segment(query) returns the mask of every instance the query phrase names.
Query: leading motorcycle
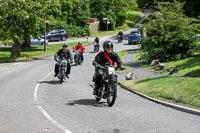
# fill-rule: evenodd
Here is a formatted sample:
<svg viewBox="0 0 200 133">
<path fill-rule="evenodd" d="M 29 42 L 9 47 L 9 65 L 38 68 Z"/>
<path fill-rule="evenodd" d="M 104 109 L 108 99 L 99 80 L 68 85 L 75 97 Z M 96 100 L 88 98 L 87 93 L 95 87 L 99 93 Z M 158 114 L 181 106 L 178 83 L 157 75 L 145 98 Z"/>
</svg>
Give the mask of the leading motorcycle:
<svg viewBox="0 0 200 133">
<path fill-rule="evenodd" d="M 112 66 L 110 63 L 108 63 L 104 66 L 100 66 L 99 69 L 103 70 L 103 78 L 101 82 L 101 86 L 98 90 L 97 95 L 95 97 L 96 101 L 100 101 L 103 97 L 103 99 L 107 99 L 107 103 L 109 107 L 113 106 L 113 105 L 115 102 L 117 95 L 117 76 L 115 70 L 116 72 L 117 68 Z"/>
</svg>

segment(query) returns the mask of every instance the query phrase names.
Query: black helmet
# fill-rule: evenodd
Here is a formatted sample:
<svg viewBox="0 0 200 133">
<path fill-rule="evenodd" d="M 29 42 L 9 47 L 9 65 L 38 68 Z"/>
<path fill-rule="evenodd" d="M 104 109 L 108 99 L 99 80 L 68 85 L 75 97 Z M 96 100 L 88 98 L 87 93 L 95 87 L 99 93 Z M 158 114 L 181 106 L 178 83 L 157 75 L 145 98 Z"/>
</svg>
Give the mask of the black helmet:
<svg viewBox="0 0 200 133">
<path fill-rule="evenodd" d="M 67 43 L 63 43 L 63 47 L 67 47 Z"/>
<path fill-rule="evenodd" d="M 110 41 L 105 41 L 103 44 L 103 48 L 105 51 L 106 46 L 107 47 L 113 48 L 113 43 Z"/>
<path fill-rule="evenodd" d="M 82 42 L 80 41 L 79 40 L 78 45 L 82 45 Z"/>
</svg>

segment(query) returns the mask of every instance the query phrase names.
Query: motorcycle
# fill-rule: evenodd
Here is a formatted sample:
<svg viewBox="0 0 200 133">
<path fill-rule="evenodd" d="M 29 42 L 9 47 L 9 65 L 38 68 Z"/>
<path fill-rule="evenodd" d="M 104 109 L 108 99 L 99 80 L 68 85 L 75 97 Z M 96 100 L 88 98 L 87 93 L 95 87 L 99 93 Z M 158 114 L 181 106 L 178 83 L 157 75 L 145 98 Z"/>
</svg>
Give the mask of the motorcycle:
<svg viewBox="0 0 200 133">
<path fill-rule="evenodd" d="M 73 51 L 75 52 L 74 56 L 74 60 L 77 67 L 77 65 L 81 65 L 81 63 L 82 63 L 80 50 L 75 50 L 77 51 Z"/>
<path fill-rule="evenodd" d="M 94 44 L 94 53 L 99 52 L 99 45 L 96 41 Z"/>
<path fill-rule="evenodd" d="M 60 84 L 62 84 L 65 79 L 66 81 L 66 75 L 65 75 L 68 63 L 69 63 L 69 60 L 68 59 L 64 59 L 58 62 L 59 66 L 59 70 L 58 77 L 60 81 L 59 80 Z"/>
<path fill-rule="evenodd" d="M 99 68 L 103 70 L 103 77 L 101 85 L 102 87 L 99 88 L 96 96 L 95 97 L 96 101 L 100 101 L 103 97 L 103 99 L 107 99 L 107 103 L 109 107 L 113 106 L 113 105 L 115 102 L 117 95 L 117 76 L 115 70 L 116 72 L 117 68 L 112 66 L 111 64 L 107 64 L 104 66 L 100 66 Z"/>
<path fill-rule="evenodd" d="M 118 43 L 122 43 L 123 40 L 121 35 L 118 35 Z"/>
</svg>

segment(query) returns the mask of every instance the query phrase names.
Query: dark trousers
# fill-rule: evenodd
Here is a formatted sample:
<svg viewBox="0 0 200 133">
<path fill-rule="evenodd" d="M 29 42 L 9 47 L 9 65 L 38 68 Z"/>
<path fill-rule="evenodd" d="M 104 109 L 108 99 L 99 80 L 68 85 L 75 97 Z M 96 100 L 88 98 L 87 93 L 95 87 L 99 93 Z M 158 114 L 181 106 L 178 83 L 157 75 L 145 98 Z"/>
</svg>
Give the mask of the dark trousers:
<svg viewBox="0 0 200 133">
<path fill-rule="evenodd" d="M 71 71 L 71 66 L 68 62 L 67 66 L 66 75 L 69 75 Z M 61 65 L 55 64 L 55 70 L 54 71 L 57 75 L 59 72 L 59 66 Z"/>
<path fill-rule="evenodd" d="M 83 62 L 84 58 L 83 53 L 79 54 L 81 55 L 81 59 Z"/>
</svg>

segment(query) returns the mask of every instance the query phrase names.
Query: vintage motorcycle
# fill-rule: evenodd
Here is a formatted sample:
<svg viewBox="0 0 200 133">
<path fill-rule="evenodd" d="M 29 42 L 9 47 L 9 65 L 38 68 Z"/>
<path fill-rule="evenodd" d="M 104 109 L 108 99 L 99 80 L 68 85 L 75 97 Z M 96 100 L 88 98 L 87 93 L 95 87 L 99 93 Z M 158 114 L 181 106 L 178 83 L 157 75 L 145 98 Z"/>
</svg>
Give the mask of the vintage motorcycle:
<svg viewBox="0 0 200 133">
<path fill-rule="evenodd" d="M 58 62 L 57 62 L 59 65 L 59 71 L 58 76 L 60 84 L 62 84 L 65 79 L 66 79 L 66 75 L 65 75 L 68 63 L 69 63 L 69 60 L 67 59 L 63 59 L 61 60 Z"/>
<path fill-rule="evenodd" d="M 80 50 L 76 50 L 75 52 L 74 50 L 74 59 L 76 66 L 78 65 L 82 65 L 80 64 L 82 63 Z"/>
<path fill-rule="evenodd" d="M 94 42 L 94 53 L 99 52 L 99 44 L 96 42 Z"/>
<path fill-rule="evenodd" d="M 101 69 L 103 72 L 103 78 L 101 82 L 101 86 L 103 86 L 99 88 L 96 96 L 95 97 L 96 101 L 100 101 L 103 97 L 103 99 L 107 99 L 107 103 L 109 107 L 113 106 L 113 105 L 115 102 L 117 95 L 117 76 L 115 70 L 116 72 L 117 68 L 112 66 L 110 63 L 108 63 L 104 66 L 100 66 L 99 69 Z"/>
<path fill-rule="evenodd" d="M 118 35 L 118 43 L 122 43 L 123 40 L 121 35 Z"/>
</svg>

